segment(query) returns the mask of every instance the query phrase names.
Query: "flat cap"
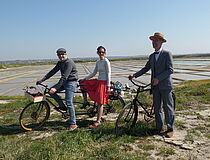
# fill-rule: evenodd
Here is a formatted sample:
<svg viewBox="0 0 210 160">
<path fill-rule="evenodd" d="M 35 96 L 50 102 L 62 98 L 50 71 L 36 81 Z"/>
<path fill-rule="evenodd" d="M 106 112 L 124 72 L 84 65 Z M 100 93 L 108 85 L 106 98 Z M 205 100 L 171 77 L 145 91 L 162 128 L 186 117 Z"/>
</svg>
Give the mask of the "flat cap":
<svg viewBox="0 0 210 160">
<path fill-rule="evenodd" d="M 67 51 L 63 48 L 59 48 L 56 52 L 56 53 L 61 52 L 67 53 L 65 52 Z"/>
</svg>

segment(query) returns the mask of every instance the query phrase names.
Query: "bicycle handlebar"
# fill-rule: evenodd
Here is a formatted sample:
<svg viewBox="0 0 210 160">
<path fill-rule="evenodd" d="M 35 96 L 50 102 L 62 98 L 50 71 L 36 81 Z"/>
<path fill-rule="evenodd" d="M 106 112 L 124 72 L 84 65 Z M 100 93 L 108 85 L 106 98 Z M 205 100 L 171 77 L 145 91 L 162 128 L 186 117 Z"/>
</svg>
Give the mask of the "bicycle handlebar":
<svg viewBox="0 0 210 160">
<path fill-rule="evenodd" d="M 43 84 L 39 82 L 36 82 L 36 85 L 40 85 L 46 88 L 47 89 L 49 89 L 48 86 Z"/>
<path fill-rule="evenodd" d="M 45 94 L 49 92 L 50 88 L 48 88 L 48 85 L 45 85 L 40 82 L 36 82 L 36 85 L 39 85 L 44 87 L 45 88 L 44 93 Z"/>
<path fill-rule="evenodd" d="M 148 84 L 144 86 L 140 85 L 135 82 L 134 81 L 133 79 L 129 79 L 134 85 L 141 88 L 145 88 L 152 85 L 151 84 L 151 83 Z"/>
</svg>

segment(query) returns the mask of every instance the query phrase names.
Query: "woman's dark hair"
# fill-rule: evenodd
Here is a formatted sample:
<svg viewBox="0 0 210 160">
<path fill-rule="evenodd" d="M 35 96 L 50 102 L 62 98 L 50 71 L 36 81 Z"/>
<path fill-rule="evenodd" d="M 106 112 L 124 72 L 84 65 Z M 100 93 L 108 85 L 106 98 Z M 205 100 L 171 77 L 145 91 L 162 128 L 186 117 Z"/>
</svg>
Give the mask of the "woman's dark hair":
<svg viewBox="0 0 210 160">
<path fill-rule="evenodd" d="M 97 52 L 99 52 L 100 49 L 104 49 L 105 53 L 106 52 L 106 48 L 102 46 L 100 46 L 97 48 Z"/>
</svg>

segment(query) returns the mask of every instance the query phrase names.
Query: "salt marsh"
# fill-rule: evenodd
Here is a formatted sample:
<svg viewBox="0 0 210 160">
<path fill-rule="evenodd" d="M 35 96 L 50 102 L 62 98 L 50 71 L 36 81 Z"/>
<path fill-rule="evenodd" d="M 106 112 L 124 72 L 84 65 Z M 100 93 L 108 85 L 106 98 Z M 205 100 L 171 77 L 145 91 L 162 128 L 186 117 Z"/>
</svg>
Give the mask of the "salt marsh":
<svg viewBox="0 0 210 160">
<path fill-rule="evenodd" d="M 24 93 L 23 89 L 25 86 L 29 86 L 33 85 L 34 87 L 36 81 L 40 79 L 51 69 L 52 69 L 53 65 L 40 65 L 38 66 L 28 66 L 20 67 L 5 69 L 0 70 L 0 96 L 6 96 L 23 95 Z M 209 79 L 210 75 L 210 59 L 191 58 L 189 59 L 174 59 L 174 74 L 172 75 L 173 79 L 174 85 L 178 84 L 180 82 L 190 80 L 196 80 Z M 127 78 L 128 75 L 136 72 L 142 68 L 145 64 L 147 60 L 127 60 L 125 61 L 111 61 L 112 77 L 112 81 L 119 81 L 123 83 L 123 84 L 128 83 L 126 84 L 132 85 Z M 94 69 L 95 62 L 87 62 L 85 63 L 76 63 L 80 79 L 84 78 L 88 74 Z M 146 84 L 150 82 L 150 71 L 148 73 L 137 79 L 140 83 Z M 58 81 L 61 73 L 57 73 L 55 76 L 45 82 L 45 84 L 52 85 Z"/>
</svg>

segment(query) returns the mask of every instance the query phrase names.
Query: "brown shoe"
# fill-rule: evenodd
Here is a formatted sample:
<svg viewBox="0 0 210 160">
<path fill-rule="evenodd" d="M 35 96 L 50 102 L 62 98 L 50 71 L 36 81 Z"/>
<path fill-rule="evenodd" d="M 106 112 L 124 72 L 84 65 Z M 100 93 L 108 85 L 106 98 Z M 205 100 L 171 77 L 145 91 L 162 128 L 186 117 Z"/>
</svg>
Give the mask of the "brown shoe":
<svg viewBox="0 0 210 160">
<path fill-rule="evenodd" d="M 171 138 L 173 135 L 173 131 L 170 131 L 166 132 L 165 138 L 166 137 L 167 138 Z"/>
<path fill-rule="evenodd" d="M 97 122 L 95 123 L 94 124 L 89 126 L 88 128 L 91 129 L 97 128 L 97 127 L 101 126 L 101 123 Z"/>
<path fill-rule="evenodd" d="M 74 125 L 70 125 L 70 127 L 66 129 L 70 130 L 68 131 L 73 131 L 77 129 L 78 127 L 76 124 Z"/>
<path fill-rule="evenodd" d="M 164 129 L 154 129 L 152 132 L 153 135 L 160 135 L 164 134 Z"/>
</svg>

